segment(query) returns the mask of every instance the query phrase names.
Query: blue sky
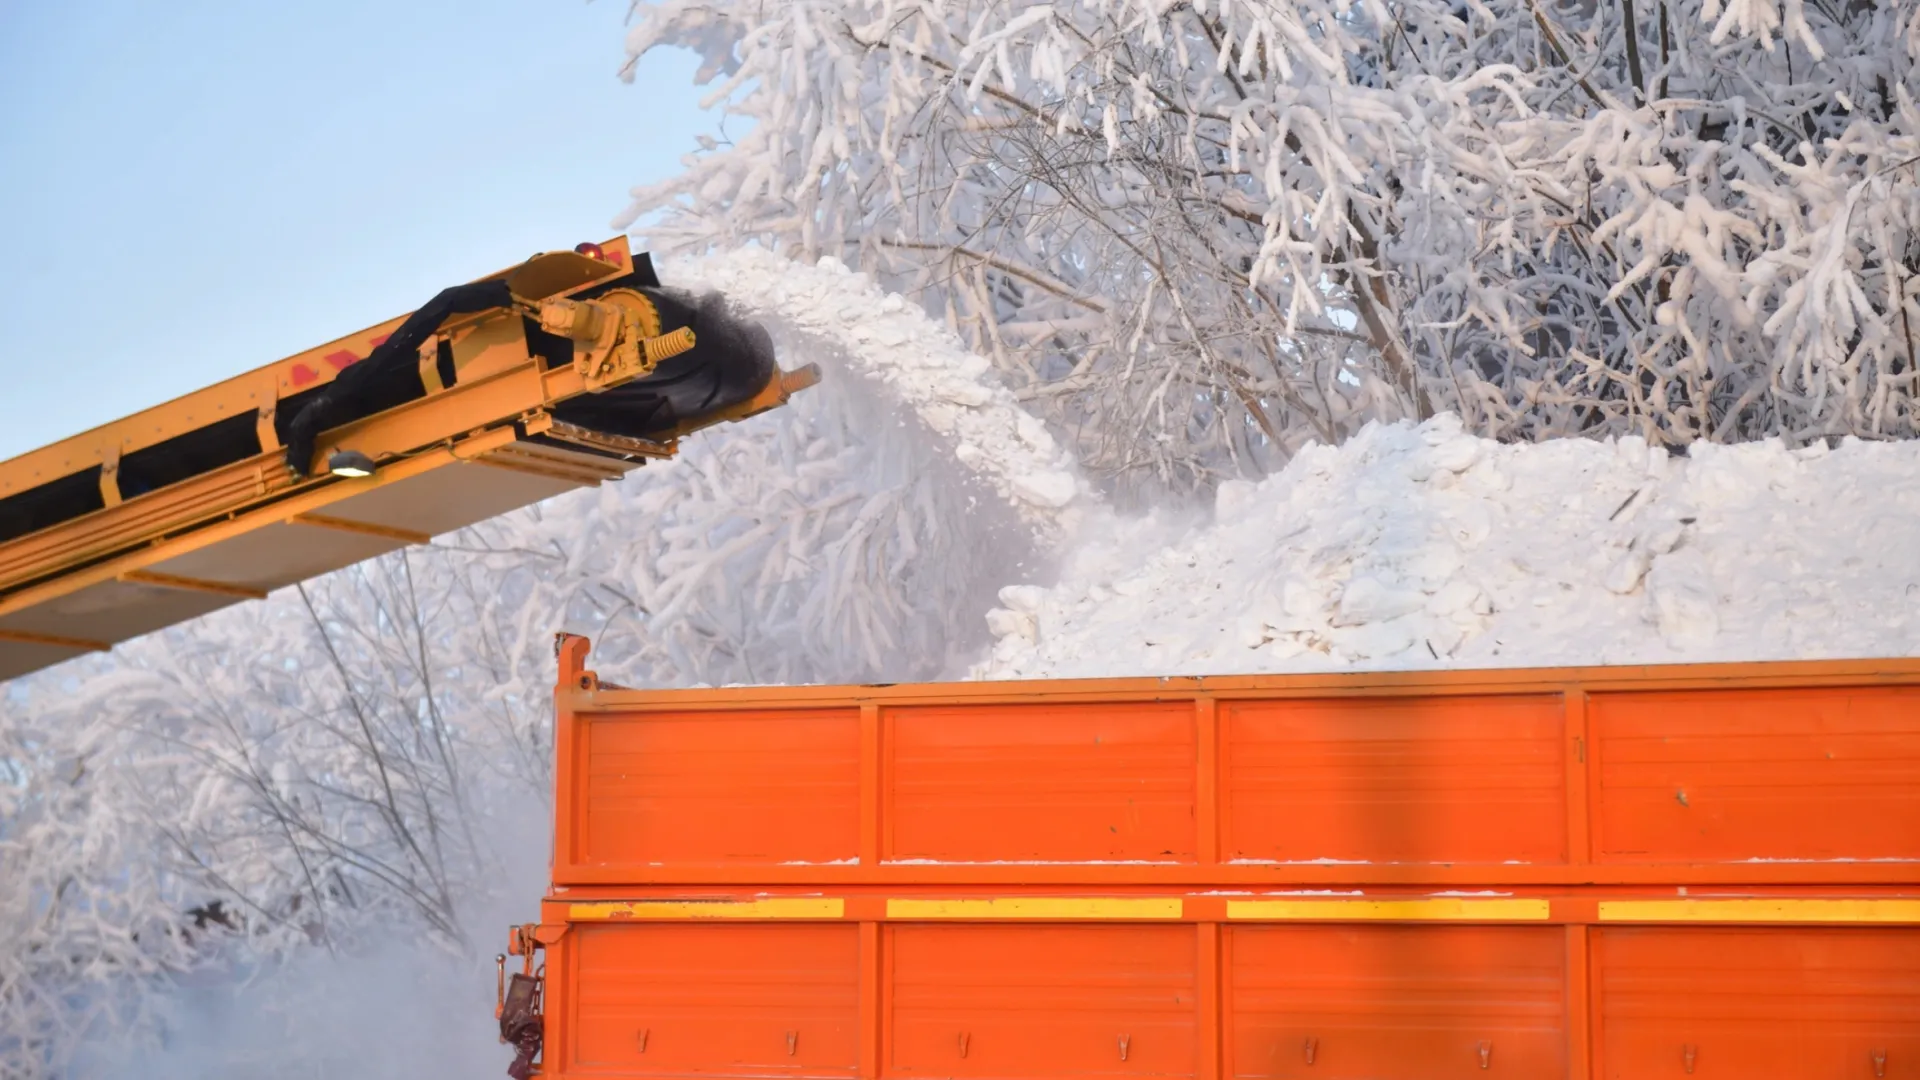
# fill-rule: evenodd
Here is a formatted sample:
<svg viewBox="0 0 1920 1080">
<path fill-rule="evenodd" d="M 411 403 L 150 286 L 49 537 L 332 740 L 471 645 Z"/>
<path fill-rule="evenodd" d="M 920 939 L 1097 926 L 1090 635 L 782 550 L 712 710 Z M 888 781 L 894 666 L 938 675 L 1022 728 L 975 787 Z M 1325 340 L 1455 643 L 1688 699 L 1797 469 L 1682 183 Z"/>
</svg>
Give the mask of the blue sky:
<svg viewBox="0 0 1920 1080">
<path fill-rule="evenodd" d="M 650 54 L 631 85 L 620 82 L 625 0 L 332 0 L 327 4 L 0 0 L 0 284 L 9 332 L 0 339 L 0 461 L 411 309 L 438 290 L 548 250 L 606 238 L 631 186 L 671 177 L 700 132 L 716 131 L 717 117 L 699 109 L 692 57 L 676 52 Z"/>
</svg>

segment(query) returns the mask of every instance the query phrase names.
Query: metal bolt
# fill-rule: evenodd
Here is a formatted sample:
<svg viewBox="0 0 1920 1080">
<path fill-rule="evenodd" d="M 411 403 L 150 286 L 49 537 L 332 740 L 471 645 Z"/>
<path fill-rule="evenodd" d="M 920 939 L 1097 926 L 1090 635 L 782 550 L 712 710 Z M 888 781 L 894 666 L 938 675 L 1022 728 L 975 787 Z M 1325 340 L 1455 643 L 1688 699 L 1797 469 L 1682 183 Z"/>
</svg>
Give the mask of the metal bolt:
<svg viewBox="0 0 1920 1080">
<path fill-rule="evenodd" d="M 1490 1058 L 1492 1047 L 1491 1041 L 1481 1041 L 1478 1045 L 1478 1050 L 1481 1069 L 1490 1069 Z"/>
<path fill-rule="evenodd" d="M 1130 1043 L 1130 1035 L 1122 1034 L 1118 1038 L 1119 1054 L 1120 1060 L 1125 1062 L 1128 1058 Z"/>
<path fill-rule="evenodd" d="M 1317 1038 L 1309 1037 L 1305 1039 L 1304 1048 L 1304 1056 L 1305 1064 L 1310 1066 L 1314 1064 L 1317 1052 Z"/>
<path fill-rule="evenodd" d="M 1683 1049 L 1683 1064 L 1686 1074 L 1692 1074 L 1694 1070 L 1697 1051 L 1693 1044 L 1684 1044 Z"/>
</svg>

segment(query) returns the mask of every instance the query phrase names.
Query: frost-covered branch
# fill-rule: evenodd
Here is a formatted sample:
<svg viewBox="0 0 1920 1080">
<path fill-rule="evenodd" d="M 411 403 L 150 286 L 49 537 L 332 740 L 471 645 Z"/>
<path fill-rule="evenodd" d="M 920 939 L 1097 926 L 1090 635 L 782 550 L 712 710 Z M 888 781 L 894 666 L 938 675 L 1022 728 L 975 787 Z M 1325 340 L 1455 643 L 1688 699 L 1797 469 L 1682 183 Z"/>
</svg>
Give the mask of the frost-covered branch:
<svg viewBox="0 0 1920 1080">
<path fill-rule="evenodd" d="M 679 251 L 762 243 L 804 261 L 830 254 L 920 298 L 1075 439 L 1089 468 L 1127 482 L 1184 486 L 1275 465 L 1308 439 L 1340 438 L 1367 421 L 1455 410 L 1478 432 L 1512 440 L 1633 432 L 1656 442 L 1914 435 L 1920 226 L 1920 115 L 1912 96 L 1920 44 L 1920 0 L 1777 5 L 1759 0 L 1671 0 L 1631 5 L 1553 0 L 1284 0 L 1280 2 L 802 0 L 773 6 L 739 0 L 636 2 L 629 54 L 673 44 L 700 52 L 719 101 L 751 127 L 736 143 L 699 152 L 681 178 L 638 192 L 626 220 L 665 210 L 648 239 Z"/>
</svg>

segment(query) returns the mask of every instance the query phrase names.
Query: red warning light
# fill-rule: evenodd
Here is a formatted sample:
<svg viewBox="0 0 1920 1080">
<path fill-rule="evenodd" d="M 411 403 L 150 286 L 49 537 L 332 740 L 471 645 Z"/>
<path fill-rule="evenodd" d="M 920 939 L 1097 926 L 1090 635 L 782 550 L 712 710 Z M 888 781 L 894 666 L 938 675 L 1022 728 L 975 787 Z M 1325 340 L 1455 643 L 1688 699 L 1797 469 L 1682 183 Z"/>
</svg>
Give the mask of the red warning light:
<svg viewBox="0 0 1920 1080">
<path fill-rule="evenodd" d="M 584 242 L 574 247 L 576 252 L 604 262 L 612 261 L 607 256 L 599 245 L 591 242 Z"/>
</svg>

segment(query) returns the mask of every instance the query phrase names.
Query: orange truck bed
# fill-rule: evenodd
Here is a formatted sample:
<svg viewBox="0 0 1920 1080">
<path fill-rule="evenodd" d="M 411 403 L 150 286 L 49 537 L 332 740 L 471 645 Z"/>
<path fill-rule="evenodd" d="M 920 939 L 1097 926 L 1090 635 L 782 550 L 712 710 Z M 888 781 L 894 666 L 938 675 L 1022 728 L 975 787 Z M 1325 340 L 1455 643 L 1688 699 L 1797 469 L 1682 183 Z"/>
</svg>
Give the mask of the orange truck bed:
<svg viewBox="0 0 1920 1080">
<path fill-rule="evenodd" d="M 560 639 L 553 887 L 519 940 L 545 946 L 545 1077 L 859 1077 L 1711 1078 L 1920 1078 L 1920 661 L 1891 661 L 1276 677 L 639 691 L 599 683 L 581 637 Z"/>
</svg>

